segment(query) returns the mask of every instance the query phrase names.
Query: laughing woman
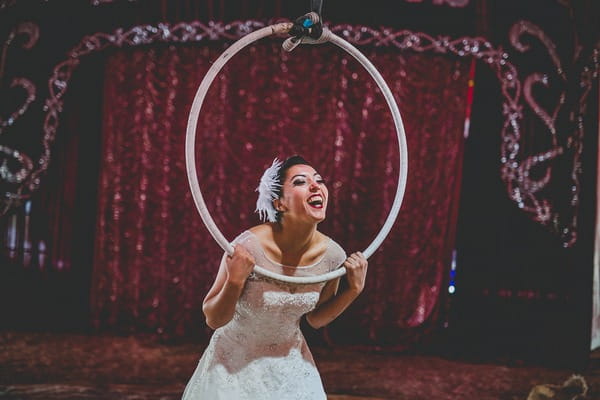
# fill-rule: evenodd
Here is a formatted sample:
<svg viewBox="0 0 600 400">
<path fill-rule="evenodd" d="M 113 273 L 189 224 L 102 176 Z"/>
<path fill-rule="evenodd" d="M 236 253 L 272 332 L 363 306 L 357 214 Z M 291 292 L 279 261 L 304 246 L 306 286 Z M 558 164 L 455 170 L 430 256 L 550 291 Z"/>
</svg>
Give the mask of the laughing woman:
<svg viewBox="0 0 600 400">
<path fill-rule="evenodd" d="M 327 399 L 321 379 L 299 326 L 300 318 L 305 315 L 307 323 L 317 329 L 327 325 L 342 313 L 363 290 L 368 266 L 366 258 L 358 251 L 347 258 L 343 249 L 330 238 L 318 231 L 318 224 L 325 219 L 328 200 L 328 190 L 321 176 L 301 156 L 292 156 L 282 163 L 276 160 L 264 173 L 258 191 L 257 211 L 266 222 L 244 231 L 234 241 L 234 253 L 230 256 L 224 255 L 214 282 L 203 302 L 203 310 L 207 323 L 215 332 L 183 394 L 183 400 L 218 399 L 274 399 Z M 344 290 L 338 291 L 339 278 L 326 283 L 304 284 L 290 284 L 269 279 L 252 272 L 255 264 L 274 272 L 290 276 L 312 276 L 326 273 L 343 266 L 347 268 L 346 279 L 348 284 Z"/>
</svg>

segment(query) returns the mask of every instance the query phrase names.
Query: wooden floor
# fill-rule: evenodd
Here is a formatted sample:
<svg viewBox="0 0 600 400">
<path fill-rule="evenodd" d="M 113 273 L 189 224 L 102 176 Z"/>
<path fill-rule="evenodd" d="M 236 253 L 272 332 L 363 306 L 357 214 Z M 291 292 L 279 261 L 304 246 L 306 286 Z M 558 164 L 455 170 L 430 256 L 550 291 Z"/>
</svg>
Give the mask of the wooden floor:
<svg viewBox="0 0 600 400">
<path fill-rule="evenodd" d="M 201 345 L 191 343 L 183 344 L 161 344 L 149 338 L 40 333 L 0 332 L 0 399 L 71 400 L 172 400 L 179 399 L 203 349 Z M 590 387 L 586 399 L 600 399 L 600 352 L 592 353 L 589 365 L 582 371 L 519 364 L 513 362 L 509 365 L 496 362 L 471 362 L 428 355 L 389 354 L 382 352 L 370 352 L 344 348 L 329 349 L 318 347 L 312 349 L 330 400 L 382 399 L 422 399 L 525 400 L 533 387 L 542 384 L 560 385 L 574 373 L 580 373 Z"/>
</svg>

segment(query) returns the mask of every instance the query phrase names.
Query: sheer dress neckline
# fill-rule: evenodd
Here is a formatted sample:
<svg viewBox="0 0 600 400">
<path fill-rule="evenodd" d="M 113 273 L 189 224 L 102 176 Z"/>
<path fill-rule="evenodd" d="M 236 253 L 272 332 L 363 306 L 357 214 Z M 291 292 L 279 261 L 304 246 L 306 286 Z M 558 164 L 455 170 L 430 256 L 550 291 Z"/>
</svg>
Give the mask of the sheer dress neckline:
<svg viewBox="0 0 600 400">
<path fill-rule="evenodd" d="M 276 266 L 284 268 L 305 269 L 312 268 L 320 264 L 325 258 L 329 250 L 332 240 L 330 237 L 327 237 L 326 244 L 326 248 L 322 256 L 317 259 L 317 261 L 308 265 L 301 265 L 295 266 L 282 264 L 271 259 L 267 254 L 259 240 L 258 236 L 251 231 L 247 230 L 248 233 L 253 236 L 257 244 L 257 245 L 261 252 L 263 257 L 269 262 Z"/>
</svg>

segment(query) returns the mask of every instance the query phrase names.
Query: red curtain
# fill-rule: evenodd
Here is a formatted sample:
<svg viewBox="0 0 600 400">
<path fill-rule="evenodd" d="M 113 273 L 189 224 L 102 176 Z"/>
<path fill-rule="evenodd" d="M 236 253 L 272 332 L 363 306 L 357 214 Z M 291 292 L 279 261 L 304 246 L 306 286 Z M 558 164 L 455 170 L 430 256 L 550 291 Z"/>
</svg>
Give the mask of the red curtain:
<svg viewBox="0 0 600 400">
<path fill-rule="evenodd" d="M 201 79 L 224 47 L 216 45 L 203 47 L 159 47 L 117 51 L 109 57 L 106 68 L 103 131 L 103 161 L 100 174 L 98 222 L 91 299 L 93 324 L 100 329 L 127 332 L 155 332 L 167 337 L 193 336 L 207 338 L 210 333 L 203 321 L 201 303 L 215 275 L 222 252 L 204 226 L 192 201 L 185 170 L 184 143 L 189 108 Z M 242 51 L 227 64 L 210 89 L 198 124 L 196 148 L 200 185 L 214 220 L 228 239 L 258 222 L 254 211 L 258 178 L 273 158 L 300 153 L 326 178 L 332 200 L 322 230 L 340 243 L 348 253 L 365 248 L 375 236 L 389 212 L 396 188 L 398 153 L 392 118 L 377 85 L 354 59 L 333 45 L 311 46 L 285 54 L 277 43 L 266 41 Z M 402 346 L 417 341 L 437 327 L 441 314 L 453 241 L 460 180 L 469 61 L 445 56 L 372 48 L 363 50 L 387 81 L 398 102 L 405 123 L 409 152 L 409 182 L 400 215 L 388 238 L 371 258 L 366 290 L 351 308 L 325 331 L 328 339 L 335 343 L 380 344 Z"/>
</svg>

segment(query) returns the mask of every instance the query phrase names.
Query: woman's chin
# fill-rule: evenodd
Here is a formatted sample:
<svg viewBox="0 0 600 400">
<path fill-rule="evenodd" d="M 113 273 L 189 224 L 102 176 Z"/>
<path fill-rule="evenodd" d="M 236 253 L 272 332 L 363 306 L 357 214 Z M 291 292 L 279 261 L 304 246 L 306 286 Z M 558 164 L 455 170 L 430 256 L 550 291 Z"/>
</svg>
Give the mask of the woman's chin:
<svg viewBox="0 0 600 400">
<path fill-rule="evenodd" d="M 317 223 L 321 222 L 326 219 L 326 214 L 324 210 L 322 212 L 314 213 L 312 213 L 312 217 Z"/>
</svg>

